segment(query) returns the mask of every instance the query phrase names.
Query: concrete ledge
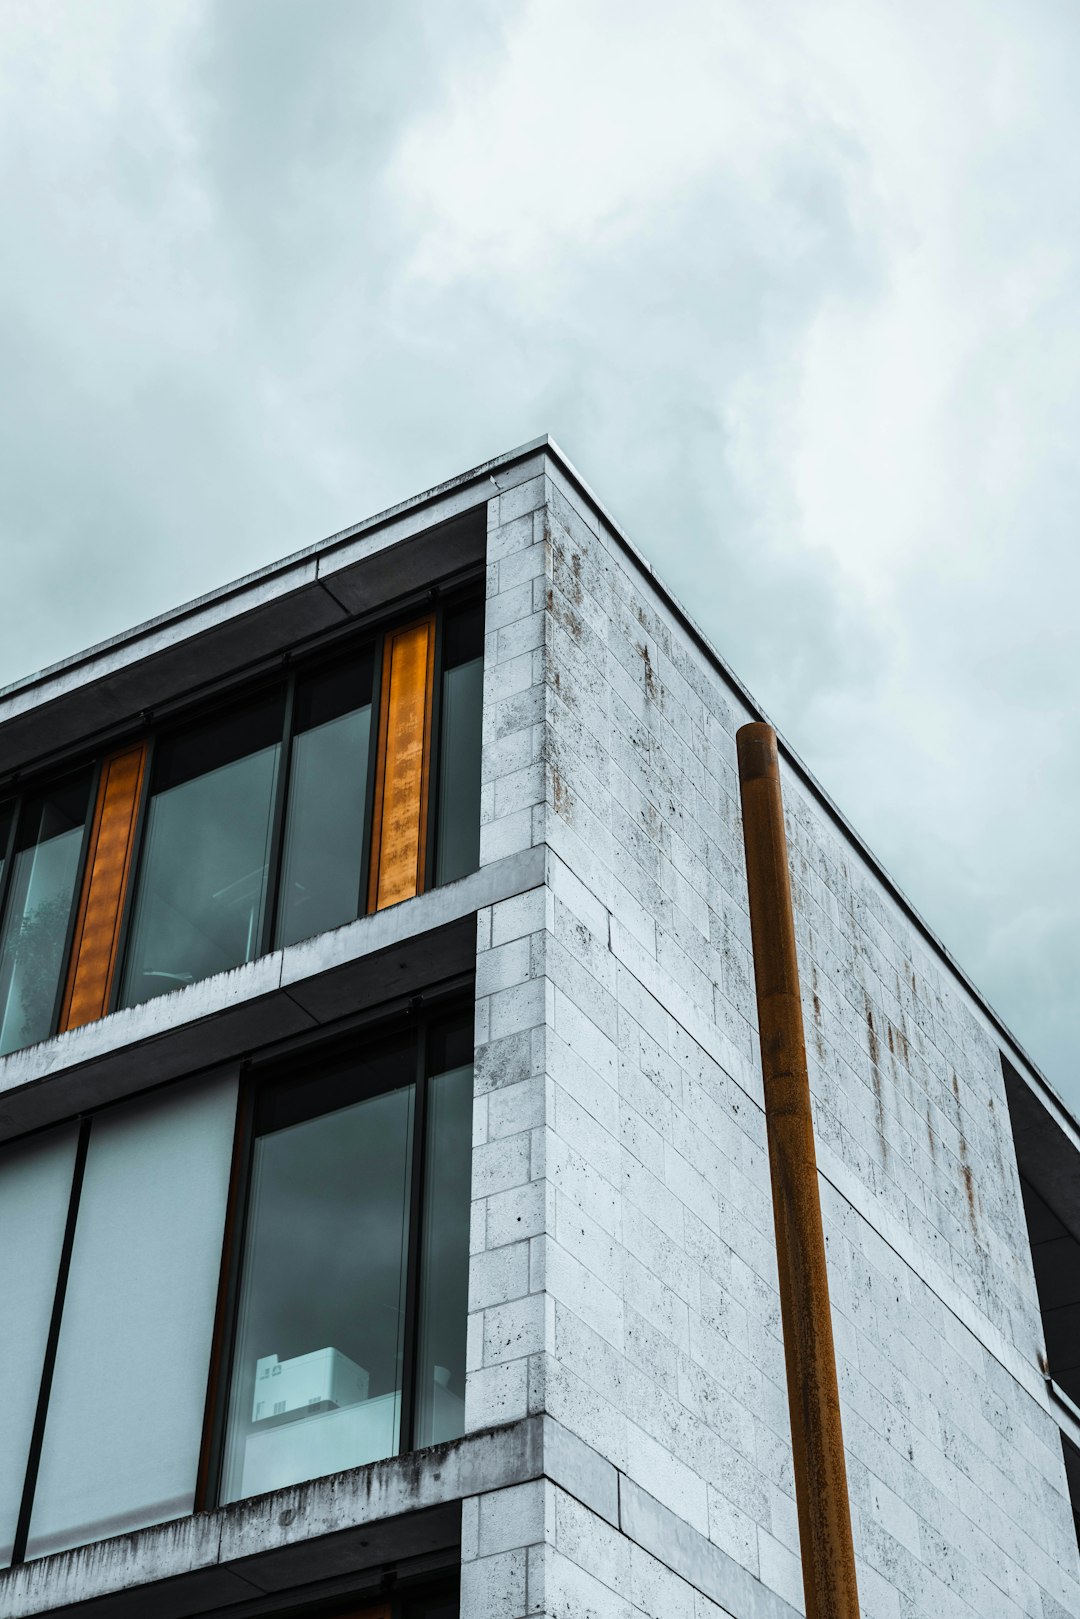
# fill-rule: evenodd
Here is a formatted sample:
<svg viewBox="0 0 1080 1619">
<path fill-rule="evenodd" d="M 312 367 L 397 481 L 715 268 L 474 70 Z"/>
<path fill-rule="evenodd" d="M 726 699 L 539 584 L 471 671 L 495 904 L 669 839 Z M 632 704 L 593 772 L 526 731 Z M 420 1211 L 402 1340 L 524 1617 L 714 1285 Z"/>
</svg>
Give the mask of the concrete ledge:
<svg viewBox="0 0 1080 1619">
<path fill-rule="evenodd" d="M 538 846 L 498 860 L 461 879 L 379 913 L 141 1005 L 130 1008 L 0 1059 L 0 1141 L 16 1136 L 183 1075 L 233 1061 L 266 1046 L 475 968 L 475 911 L 544 882 L 545 850 Z"/>
<path fill-rule="evenodd" d="M 377 1463 L 41 1559 L 0 1573 L 0 1611 L 6 1619 L 27 1619 L 46 1613 L 90 1619 L 185 1619 L 242 1605 L 244 1615 L 279 1611 L 275 1598 L 334 1582 L 344 1591 L 356 1592 L 377 1579 L 386 1567 L 425 1561 L 448 1568 L 460 1558 L 460 1508 L 463 1500 L 547 1477 L 737 1619 L 798 1619 L 794 1609 L 760 1580 L 554 1419 L 544 1414 L 473 1434 L 452 1443 Z"/>
<path fill-rule="evenodd" d="M 388 1460 L 38 1560 L 0 1573 L 0 1612 L 8 1619 L 25 1619 L 41 1613 L 91 1612 L 102 1619 L 128 1619 L 152 1613 L 156 1619 L 178 1619 L 251 1600 L 261 1593 L 288 1591 L 331 1576 L 354 1576 L 394 1561 L 443 1551 L 454 1562 L 460 1540 L 460 1501 L 467 1496 L 537 1478 L 541 1469 L 542 1437 L 539 1417 L 488 1430 L 442 1446 Z"/>
</svg>

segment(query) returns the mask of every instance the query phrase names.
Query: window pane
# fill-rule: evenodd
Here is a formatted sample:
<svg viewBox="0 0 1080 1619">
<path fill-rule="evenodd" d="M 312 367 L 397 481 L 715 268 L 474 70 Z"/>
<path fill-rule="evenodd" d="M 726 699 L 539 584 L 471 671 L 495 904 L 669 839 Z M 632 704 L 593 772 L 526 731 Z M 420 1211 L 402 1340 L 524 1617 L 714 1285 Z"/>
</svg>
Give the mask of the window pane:
<svg viewBox="0 0 1080 1619">
<path fill-rule="evenodd" d="M 361 872 L 371 721 L 371 654 L 300 682 L 296 696 L 281 892 L 275 943 L 284 946 L 354 920 L 360 911 Z"/>
<path fill-rule="evenodd" d="M 338 1106 L 315 1117 L 296 1118 L 306 1096 L 309 1108 L 327 1100 L 321 1079 L 284 1089 L 263 1112 L 263 1125 L 272 1131 L 256 1139 L 226 1440 L 222 1500 L 233 1500 L 386 1457 L 398 1450 L 408 1224 L 413 1085 Z M 369 1081 L 408 1069 L 412 1056 L 401 1051 L 338 1077 L 336 1089 L 361 1093 Z"/>
<path fill-rule="evenodd" d="M 28 1450 L 37 1406 L 44 1353 L 52 1315 L 60 1255 L 68 1212 L 78 1127 L 71 1126 L 37 1137 L 30 1143 L 6 1147 L 0 1154 L 0 1357 L 5 1395 L 0 1403 L 0 1567 L 9 1563 L 21 1501 Z"/>
<path fill-rule="evenodd" d="M 28 1556 L 34 1557 L 190 1513 L 193 1509 L 235 1121 L 236 1081 L 234 1077 L 187 1084 L 102 1114 L 91 1132 L 28 1545 Z"/>
<path fill-rule="evenodd" d="M 479 862 L 483 658 L 477 657 L 443 672 L 436 882 L 447 883 L 476 869 Z"/>
<path fill-rule="evenodd" d="M 90 777 L 87 773 L 27 802 L 20 817 L 0 945 L 0 1054 L 11 1052 L 48 1037 L 52 1029 L 89 803 Z"/>
<path fill-rule="evenodd" d="M 471 1154 L 473 1101 L 473 1071 L 471 1062 L 429 1080 L 423 1231 L 419 1370 L 418 1374 L 416 1444 L 421 1447 L 458 1437 L 464 1432 L 464 1407 L 469 1245 Z"/>
<path fill-rule="evenodd" d="M 160 745 L 154 768 L 153 793 L 148 809 L 122 1003 L 131 1006 L 251 960 L 261 949 L 275 785 L 280 753 L 282 698 L 276 695 Z"/>
</svg>

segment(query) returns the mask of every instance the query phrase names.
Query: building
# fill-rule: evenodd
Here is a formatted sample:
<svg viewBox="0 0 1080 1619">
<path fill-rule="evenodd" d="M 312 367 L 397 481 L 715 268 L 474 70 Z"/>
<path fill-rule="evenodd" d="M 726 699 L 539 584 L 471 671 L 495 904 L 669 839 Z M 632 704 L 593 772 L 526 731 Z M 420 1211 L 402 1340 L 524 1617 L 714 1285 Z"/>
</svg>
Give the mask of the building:
<svg viewBox="0 0 1080 1619">
<path fill-rule="evenodd" d="M 0 694 L 0 1305 L 0 1615 L 105 1619 L 394 1614 L 395 1619 L 789 1619 L 804 1608 L 735 748 L 736 728 L 760 717 L 752 700 L 550 441 L 544 438 Z M 1080 1134 L 1061 1102 L 795 756 L 781 755 L 855 1557 L 866 1619 L 1060 1619 L 1080 1613 Z"/>
</svg>

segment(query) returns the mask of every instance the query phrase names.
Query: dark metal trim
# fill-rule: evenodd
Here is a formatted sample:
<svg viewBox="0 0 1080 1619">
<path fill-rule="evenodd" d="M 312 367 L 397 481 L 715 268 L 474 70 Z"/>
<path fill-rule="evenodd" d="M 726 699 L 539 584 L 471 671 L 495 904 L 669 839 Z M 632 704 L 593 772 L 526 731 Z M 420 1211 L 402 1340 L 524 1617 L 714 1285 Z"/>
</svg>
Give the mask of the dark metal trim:
<svg viewBox="0 0 1080 1619">
<path fill-rule="evenodd" d="M 410 1163 L 409 1220 L 405 1282 L 406 1292 L 402 1363 L 402 1380 L 398 1448 L 401 1454 L 415 1449 L 415 1432 L 417 1397 L 419 1321 L 420 1305 L 421 1233 L 424 1203 L 427 1107 L 427 1022 L 419 999 L 415 1005 L 414 1040 L 415 1067 L 412 1146 Z"/>
<path fill-rule="evenodd" d="M 263 917 L 258 944 L 257 956 L 269 954 L 274 947 L 281 886 L 280 868 L 289 791 L 293 742 L 294 711 L 297 674 L 294 668 L 290 673 L 286 685 L 277 777 L 275 784 L 267 862 L 266 884 L 263 902 Z"/>
<path fill-rule="evenodd" d="M 332 1055 L 337 1044 L 346 1042 L 359 1031 L 391 1022 L 405 1016 L 419 1002 L 424 1012 L 440 1007 L 446 1001 L 466 998 L 473 989 L 476 976 L 470 968 L 427 986 L 419 994 L 412 992 L 381 1001 L 377 1004 L 337 1019 L 332 1023 L 286 1036 L 246 1058 L 246 1067 L 255 1076 L 274 1066 L 282 1065 L 302 1054 L 312 1053 L 318 1060 Z"/>
<path fill-rule="evenodd" d="M 425 866 L 422 891 L 426 892 L 436 886 L 438 805 L 442 795 L 441 746 L 443 675 L 443 662 L 445 603 L 440 593 L 435 606 L 435 630 L 433 660 L 431 724 L 428 742 L 429 750 L 425 840 Z"/>
<path fill-rule="evenodd" d="M 334 649 L 354 637 L 377 632 L 399 618 L 405 620 L 430 603 L 431 584 L 426 584 L 331 626 L 290 641 L 224 674 L 190 687 L 181 694 L 155 704 L 153 711 L 155 726 L 199 717 L 203 706 L 228 701 L 281 673 L 283 655 L 298 659 Z M 145 721 L 140 729 L 140 716 L 135 715 L 83 736 L 76 742 L 25 760 L 0 779 L 0 796 L 19 796 L 26 778 L 46 777 L 91 762 L 99 751 L 110 751 L 144 735 Z M 436 581 L 440 590 L 450 593 L 475 587 L 485 577 L 485 562 L 470 562 Z"/>
<path fill-rule="evenodd" d="M 3 867 L 0 871 L 0 938 L 2 933 L 7 897 L 10 885 L 15 842 L 25 796 L 25 792 L 17 791 L 13 797 L 13 809 L 4 854 Z"/>
<path fill-rule="evenodd" d="M 73 1168 L 66 1223 L 57 1274 L 57 1281 L 43 1363 L 34 1423 L 28 1450 L 24 1484 L 11 1558 L 12 1566 L 24 1561 L 31 1520 L 65 1300 L 92 1124 L 88 1117 L 80 1121 Z"/>
<path fill-rule="evenodd" d="M 92 768 L 86 814 L 84 818 L 82 841 L 66 928 L 58 981 L 49 1026 L 51 1038 L 57 1032 L 67 988 L 75 930 L 86 880 L 89 855 L 90 837 L 95 821 L 106 755 L 102 754 L 95 762 Z"/>
<path fill-rule="evenodd" d="M 242 1257 L 250 1204 L 251 1167 L 254 1150 L 254 1083 L 245 1064 L 239 1075 L 236 1118 L 214 1324 L 208 1368 L 203 1425 L 193 1511 L 211 1510 L 219 1500 L 224 1456 L 225 1422 L 233 1369 Z"/>
<path fill-rule="evenodd" d="M 357 899 L 356 917 L 369 914 L 369 903 L 374 825 L 376 788 L 379 772 L 378 754 L 381 728 L 380 720 L 386 632 L 376 638 L 373 649 L 372 687 L 369 720 L 369 741 L 360 869 L 360 884 Z"/>
</svg>

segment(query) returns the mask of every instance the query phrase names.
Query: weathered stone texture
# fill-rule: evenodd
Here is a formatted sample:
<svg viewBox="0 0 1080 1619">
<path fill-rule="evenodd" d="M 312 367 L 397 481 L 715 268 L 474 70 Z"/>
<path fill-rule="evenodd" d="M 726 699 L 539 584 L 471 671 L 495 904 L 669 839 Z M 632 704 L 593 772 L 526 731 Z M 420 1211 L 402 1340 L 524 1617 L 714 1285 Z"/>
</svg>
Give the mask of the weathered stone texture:
<svg viewBox="0 0 1080 1619">
<path fill-rule="evenodd" d="M 742 850 L 734 730 L 749 716 L 716 665 L 591 508 L 548 459 L 545 472 L 490 503 L 482 861 L 541 844 L 547 852 L 545 885 L 486 907 L 478 921 L 476 1122 L 467 1422 L 470 1430 L 544 1411 L 668 1516 L 648 1548 L 549 1480 L 502 1504 L 480 1498 L 466 1508 L 463 1617 L 775 1614 L 803 1608 Z M 995 1037 L 965 989 L 802 780 L 785 768 L 785 791 L 860 1587 L 866 1619 L 966 1619 L 1080 1612 L 1076 1545 L 1058 1439 L 1038 1371 L 1041 1331 Z"/>
</svg>

